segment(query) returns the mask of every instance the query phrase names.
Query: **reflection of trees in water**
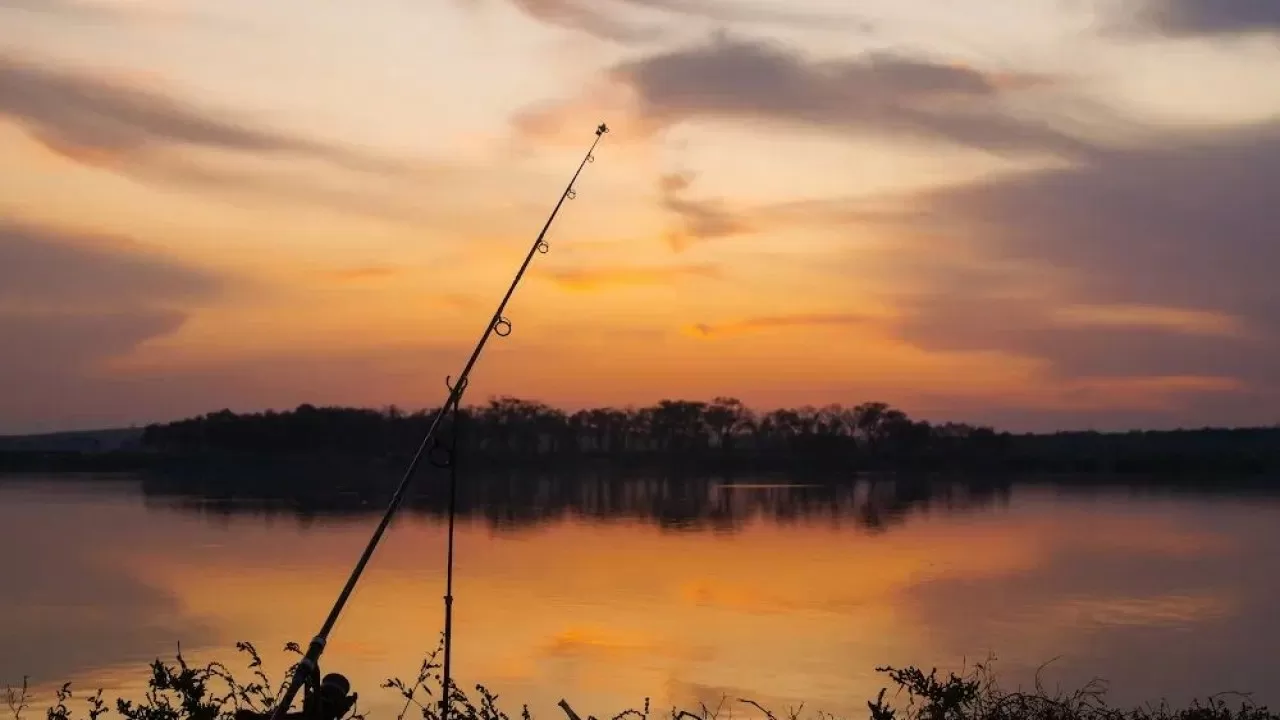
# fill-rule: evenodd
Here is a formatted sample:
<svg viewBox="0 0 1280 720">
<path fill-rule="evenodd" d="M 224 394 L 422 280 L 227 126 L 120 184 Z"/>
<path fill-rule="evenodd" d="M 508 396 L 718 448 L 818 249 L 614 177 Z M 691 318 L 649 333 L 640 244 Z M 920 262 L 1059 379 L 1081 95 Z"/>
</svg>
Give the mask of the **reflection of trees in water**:
<svg viewBox="0 0 1280 720">
<path fill-rule="evenodd" d="M 958 491 L 953 483 L 874 479 L 818 484 L 788 484 L 734 483 L 712 478 L 668 479 L 653 477 L 625 479 L 598 477 L 583 478 L 543 477 L 526 481 L 481 479 L 459 495 L 459 511 L 467 516 L 482 518 L 496 527 L 518 527 L 539 524 L 565 515 L 599 521 L 626 519 L 653 523 L 671 529 L 733 531 L 754 520 L 781 524 L 820 523 L 882 529 L 903 520 L 909 513 L 931 507 L 954 511 L 985 505 L 1007 490 L 993 485 L 975 486 L 974 491 Z M 443 492 L 414 500 L 414 510 L 442 518 L 445 508 Z"/>
<path fill-rule="evenodd" d="M 1007 504 L 1011 487 L 1009 481 L 943 481 L 920 478 L 865 477 L 818 484 L 732 480 L 708 477 L 684 477 L 589 475 L 519 475 L 488 473 L 460 478 L 457 504 L 459 517 L 480 520 L 497 529 L 520 529 L 572 518 L 603 522 L 626 520 L 649 522 L 674 530 L 734 531 L 755 520 L 779 524 L 826 524 L 880 531 L 902 522 L 913 513 L 938 511 L 950 513 Z M 363 518 L 381 513 L 389 497 L 390 477 L 377 484 L 380 490 L 345 488 L 311 479 L 310 488 L 276 476 L 272 485 L 253 483 L 253 476 L 237 473 L 213 481 L 193 482 L 189 476 L 151 475 L 142 482 L 149 503 L 212 516 L 294 517 L 305 526 L 322 517 L 327 521 Z M 447 477 L 434 469 L 418 479 L 401 511 L 443 520 L 447 511 Z M 320 492 L 310 489 L 322 484 L 337 489 Z"/>
</svg>

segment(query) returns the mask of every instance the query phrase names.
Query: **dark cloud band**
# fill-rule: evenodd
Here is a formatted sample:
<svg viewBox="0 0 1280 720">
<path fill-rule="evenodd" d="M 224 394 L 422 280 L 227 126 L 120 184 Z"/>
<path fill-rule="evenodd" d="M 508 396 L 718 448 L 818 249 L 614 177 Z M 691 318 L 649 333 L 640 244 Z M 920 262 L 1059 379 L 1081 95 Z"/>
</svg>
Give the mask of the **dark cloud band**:
<svg viewBox="0 0 1280 720">
<path fill-rule="evenodd" d="M 1140 26 L 1168 35 L 1181 36 L 1268 33 L 1280 33 L 1280 3 L 1273 0 L 1149 0 L 1139 13 Z"/>
</svg>

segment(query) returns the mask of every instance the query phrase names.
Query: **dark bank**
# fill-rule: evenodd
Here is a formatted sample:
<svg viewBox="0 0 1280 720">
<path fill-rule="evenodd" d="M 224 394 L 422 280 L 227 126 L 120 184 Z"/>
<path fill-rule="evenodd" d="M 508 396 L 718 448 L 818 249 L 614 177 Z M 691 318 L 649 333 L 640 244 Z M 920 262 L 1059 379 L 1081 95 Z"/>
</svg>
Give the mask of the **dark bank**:
<svg viewBox="0 0 1280 720">
<path fill-rule="evenodd" d="M 1280 428 L 1206 428 L 1169 431 L 1014 433 L 960 423 L 933 423 L 913 418 L 883 402 L 865 403 L 848 408 L 837 405 L 755 412 L 734 398 L 718 398 L 710 402 L 665 400 L 643 408 L 603 408 L 566 412 L 536 401 L 504 397 L 461 411 L 460 445 L 468 464 L 481 468 L 570 471 L 583 468 L 668 470 L 685 473 L 749 474 L 770 471 L 824 475 L 857 472 L 997 473 L 1148 474 L 1165 478 L 1196 475 L 1266 476 L 1280 472 Z M 119 431 L 104 442 L 97 436 L 0 439 L 0 471 L 71 470 L 113 471 L 195 467 L 224 464 L 305 463 L 320 457 L 322 466 L 343 462 L 377 475 L 381 466 L 402 467 L 428 427 L 435 410 L 407 413 L 393 406 L 382 410 L 304 405 L 289 411 L 239 414 L 226 410 L 133 431 Z"/>
</svg>

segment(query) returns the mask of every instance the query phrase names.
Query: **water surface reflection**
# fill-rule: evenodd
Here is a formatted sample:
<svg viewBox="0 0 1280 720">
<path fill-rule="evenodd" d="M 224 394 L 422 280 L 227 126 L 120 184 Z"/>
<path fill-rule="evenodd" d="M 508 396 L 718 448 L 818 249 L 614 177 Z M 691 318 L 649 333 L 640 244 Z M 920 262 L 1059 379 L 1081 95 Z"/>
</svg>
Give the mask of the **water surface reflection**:
<svg viewBox="0 0 1280 720">
<path fill-rule="evenodd" d="M 766 477 L 742 480 L 702 477 L 622 477 L 598 474 L 529 476 L 486 474 L 467 478 L 459 487 L 458 515 L 482 521 L 498 530 L 515 530 L 568 519 L 607 522 L 636 521 L 670 529 L 736 531 L 757 520 L 785 524 L 819 522 L 876 531 L 901 523 L 913 512 L 963 512 L 1007 504 L 1012 484 L 1009 480 L 977 480 L 962 482 L 924 478 L 897 480 L 870 476 L 832 482 L 780 482 Z M 306 525 L 318 518 L 337 519 L 380 514 L 389 498 L 388 494 L 353 491 L 294 491 L 293 487 L 224 481 L 194 489 L 181 476 L 154 476 L 143 479 L 142 490 L 150 503 L 212 515 L 293 516 Z M 428 472 L 404 505 L 405 512 L 442 520 L 447 510 L 444 478 Z"/>
<path fill-rule="evenodd" d="M 1009 685 L 1029 682 L 1037 666 L 1057 656 L 1046 677 L 1065 686 L 1107 676 L 1119 701 L 1178 700 L 1226 689 L 1254 689 L 1267 701 L 1280 625 L 1270 606 L 1277 594 L 1280 503 L 1265 491 L 1213 484 L 1174 493 L 1056 483 L 880 481 L 784 485 L 760 478 L 727 483 L 711 479 L 491 477 L 469 481 L 460 504 L 456 660 L 463 682 L 482 681 L 550 718 L 560 697 L 599 717 L 652 695 L 656 705 L 718 700 L 721 694 L 857 714 L 882 683 L 875 665 L 914 663 L 947 667 L 996 653 Z M 6 623 L 0 633 L 0 683 L 28 672 L 45 682 L 71 678 L 125 688 L 147 661 L 176 647 L 224 657 L 234 640 L 249 639 L 269 648 L 313 633 L 372 528 L 383 497 L 311 492 L 288 499 L 243 480 L 191 492 L 172 479 L 152 477 L 124 483 L 0 483 L 0 542 L 29 548 L 0 597 Z M 375 686 L 389 674 L 410 674 L 439 631 L 443 549 L 439 478 L 427 481 L 388 537 L 333 636 L 325 667 L 350 674 L 381 715 L 395 703 Z"/>
</svg>

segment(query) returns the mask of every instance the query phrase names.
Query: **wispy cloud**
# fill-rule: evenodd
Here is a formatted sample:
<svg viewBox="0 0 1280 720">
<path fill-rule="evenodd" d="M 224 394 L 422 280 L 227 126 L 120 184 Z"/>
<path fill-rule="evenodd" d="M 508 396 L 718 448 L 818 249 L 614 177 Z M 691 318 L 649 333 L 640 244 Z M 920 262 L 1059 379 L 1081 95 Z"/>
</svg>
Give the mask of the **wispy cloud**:
<svg viewBox="0 0 1280 720">
<path fill-rule="evenodd" d="M 1198 413 L 1201 422 L 1230 417 L 1267 421 L 1280 397 L 1280 297 L 1273 292 L 1272 268 L 1280 265 L 1280 211 L 1270 191 L 1280 183 L 1280 123 L 1267 125 L 1160 134 L 1141 147 L 1096 152 L 1088 163 L 1013 175 L 923 193 L 899 230 L 911 236 L 924 235 L 932 248 L 964 248 L 971 256 L 966 263 L 952 263 L 936 251 L 937 264 L 927 270 L 918 249 L 901 253 L 902 267 L 886 269 L 916 289 L 896 300 L 902 314 L 895 322 L 902 339 L 932 351 L 994 351 L 1045 361 L 1051 375 L 1045 382 L 1073 388 L 1082 402 L 1110 403 L 1109 408 L 1150 396 L 1172 415 Z M 922 229 L 919 214 L 929 217 L 928 229 Z"/>
<path fill-rule="evenodd" d="M 1049 128 L 1017 121 L 995 111 L 991 104 L 1000 91 L 993 79 L 974 69 L 889 54 L 871 54 L 839 61 L 813 62 L 782 46 L 761 41 L 740 40 L 721 35 L 705 46 L 690 47 L 626 63 L 614 69 L 614 76 L 630 85 L 639 97 L 641 114 L 663 124 L 701 116 L 750 117 L 845 130 L 899 132 L 992 149 L 1013 150 L 1075 149 L 1079 143 Z"/>
<path fill-rule="evenodd" d="M 0 54 L 0 115 L 24 127 L 32 137 L 52 149 L 75 158 L 83 152 L 98 157 L 115 156 L 131 160 L 145 160 L 149 155 L 182 148 L 208 149 L 235 153 L 276 154 L 322 161 L 349 170 L 376 173 L 404 173 L 410 169 L 406 163 L 234 121 L 212 111 L 195 108 L 154 91 L 117 82 L 86 72 L 24 61 L 10 55 Z"/>
<path fill-rule="evenodd" d="M 1272 0 L 1143 0 L 1137 11 L 1137 24 L 1139 28 L 1172 36 L 1221 35 L 1263 33 L 1280 33 L 1280 4 Z"/>
<path fill-rule="evenodd" d="M 715 324 L 697 323 L 686 328 L 686 333 L 699 337 L 709 337 L 776 329 L 804 327 L 861 325 L 869 322 L 873 319 L 864 314 L 850 313 L 815 313 L 813 314 L 802 314 L 754 317 L 725 323 Z"/>
<path fill-rule="evenodd" d="M 222 277 L 163 257 L 128 241 L 0 220 L 0 338 L 15 351 L 0 353 L 0 376 L 5 378 L 7 391 L 0 394 L 0 428 L 45 415 L 52 406 L 90 405 L 105 381 L 96 375 L 103 361 L 130 353 L 141 343 L 170 334 L 183 325 L 193 305 L 215 298 L 226 285 Z"/>
<path fill-rule="evenodd" d="M 121 175 L 152 185 L 257 204 L 284 204 L 417 224 L 440 222 L 449 209 L 426 208 L 421 194 L 412 192 L 427 186 L 457 184 L 469 170 L 463 166 L 433 159 L 395 158 L 373 151 L 313 139 L 239 120 L 225 111 L 198 107 L 142 86 L 104 77 L 87 70 L 26 61 L 0 52 L 0 122 L 11 121 L 46 150 L 70 161 Z"/>
<path fill-rule="evenodd" d="M 220 290 L 224 280 L 211 273 L 194 269 L 145 249 L 127 239 L 89 235 L 17 222 L 0 217 L 0 308 L 40 311 L 110 310 L 173 305 L 208 297 Z"/>
<path fill-rule="evenodd" d="M 1078 138 L 1039 122 L 1015 118 L 1003 105 L 1006 94 L 1055 82 L 1041 76 L 983 72 L 978 69 L 926 58 L 879 52 L 837 60 L 812 60 L 777 42 L 736 38 L 720 32 L 706 43 L 678 48 L 615 65 L 608 77 L 630 89 L 640 129 L 656 130 L 684 121 L 702 118 L 756 119 L 784 126 L 814 127 L 844 133 L 903 136 L 980 148 L 994 152 L 1075 154 L 1087 148 Z"/>
<path fill-rule="evenodd" d="M 596 291 L 621 286 L 650 285 L 666 285 L 689 279 L 716 279 L 721 277 L 720 268 L 709 264 L 691 264 L 686 265 L 647 267 L 630 266 L 560 269 L 553 269 L 543 272 L 544 277 L 565 289 L 576 291 Z"/>
<path fill-rule="evenodd" d="M 74 0 L 0 0 L 0 11 L 9 10 L 36 13 L 43 13 L 96 19 L 113 17 L 117 15 L 119 9 L 113 4 L 105 4 L 97 2 L 86 2 Z"/>
<path fill-rule="evenodd" d="M 660 195 L 662 207 L 679 218 L 678 225 L 667 233 L 665 239 L 674 251 L 679 252 L 700 241 L 733 236 L 751 232 L 754 228 L 745 218 L 728 209 L 722 201 L 689 199 L 687 192 L 693 180 L 693 176 L 688 174 L 667 174 L 659 180 Z"/>
<path fill-rule="evenodd" d="M 1248 390 L 1247 386 L 1236 378 L 1210 375 L 1138 375 L 1076 378 L 1050 384 L 1048 401 L 1057 409 L 1094 409 L 1101 410 L 1120 409 L 1175 410 L 1190 397 L 1228 393 L 1238 393 Z"/>
<path fill-rule="evenodd" d="M 721 25 L 728 24 L 760 23 L 776 27 L 790 27 L 837 32 L 861 31 L 870 32 L 873 26 L 867 19 L 850 12 L 810 12 L 798 11 L 792 7 L 760 1 L 740 0 L 621 0 L 631 5 L 663 11 L 675 16 L 678 21 L 693 18 L 705 19 Z"/>
<path fill-rule="evenodd" d="M 763 3 L 722 0 L 508 0 L 522 12 L 544 23 L 578 31 L 603 39 L 623 43 L 641 43 L 662 39 L 686 29 L 689 21 L 703 21 L 714 24 L 767 24 L 773 27 L 792 27 L 836 32 L 869 31 L 870 25 L 865 20 L 848 13 L 805 13 Z"/>
<path fill-rule="evenodd" d="M 581 31 L 604 39 L 623 42 L 633 42 L 657 39 L 663 34 L 662 29 L 650 21 L 638 20 L 629 14 L 626 3 L 612 3 L 607 0 L 511 0 L 521 11 L 542 22 Z"/>
<path fill-rule="evenodd" d="M 0 0 L 0 11 L 7 10 L 46 14 L 78 19 L 101 20 L 126 18 L 141 14 L 158 14 L 162 11 L 149 3 L 139 2 L 113 2 L 109 0 Z"/>
<path fill-rule="evenodd" d="M 1244 327 L 1239 319 L 1226 314 L 1208 311 L 1138 305 L 1072 305 L 1054 309 L 1050 314 L 1051 320 L 1065 326 L 1090 327 L 1141 328 L 1161 329 L 1191 335 L 1226 337 L 1236 337 L 1244 334 Z"/>
</svg>

